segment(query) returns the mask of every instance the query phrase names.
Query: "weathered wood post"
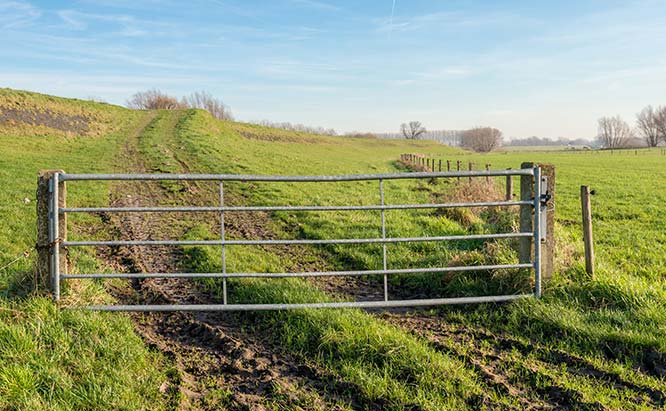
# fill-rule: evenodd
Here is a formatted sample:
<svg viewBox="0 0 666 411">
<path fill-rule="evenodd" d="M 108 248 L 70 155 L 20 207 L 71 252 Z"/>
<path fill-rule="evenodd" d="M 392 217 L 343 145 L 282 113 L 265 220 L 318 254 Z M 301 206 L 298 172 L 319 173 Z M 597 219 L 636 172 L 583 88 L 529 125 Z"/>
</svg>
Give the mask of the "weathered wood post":
<svg viewBox="0 0 666 411">
<path fill-rule="evenodd" d="M 459 172 L 461 169 L 461 160 L 457 160 L 456 163 L 457 161 L 457 171 Z M 460 176 L 459 177 L 458 175 L 457 180 L 460 181 Z"/>
<path fill-rule="evenodd" d="M 541 271 L 543 280 L 548 280 L 552 275 L 554 271 L 554 231 L 555 187 L 555 167 L 551 164 L 546 164 L 529 162 L 521 163 L 521 169 L 531 169 L 535 167 L 540 167 L 542 179 L 545 178 L 547 185 L 546 190 L 542 190 L 542 194 L 546 194 L 550 196 L 547 206 L 546 219 L 546 224 L 541 226 L 541 229 L 546 231 L 545 241 L 542 241 L 541 254 Z M 520 210 L 520 232 L 529 232 L 533 231 L 533 207 L 530 205 L 521 205 Z M 520 263 L 528 263 L 533 261 L 533 238 L 526 237 L 519 240 L 519 259 Z M 524 201 L 532 201 L 534 197 L 534 180 L 533 176 L 521 176 L 520 183 L 520 199 Z"/>
<path fill-rule="evenodd" d="M 486 164 L 485 166 L 485 170 L 488 171 L 490 171 L 490 166 L 491 166 L 490 164 Z M 490 177 L 488 176 L 486 176 L 486 182 L 489 183 L 490 181 Z"/>
<path fill-rule="evenodd" d="M 468 165 L 468 168 L 470 172 L 473 170 L 473 163 L 470 161 Z M 469 179 L 470 184 L 472 181 L 472 177 L 470 174 Z"/>
<path fill-rule="evenodd" d="M 513 197 L 513 176 L 507 174 L 506 179 L 506 191 L 505 200 L 507 201 L 511 201 Z M 511 168 L 507 168 L 507 170 L 511 170 Z"/>
<path fill-rule="evenodd" d="M 438 171 L 441 172 L 442 172 L 442 162 L 441 158 L 438 162 Z"/>
<path fill-rule="evenodd" d="M 435 159 L 431 159 L 431 172 L 435 172 Z"/>
<path fill-rule="evenodd" d="M 451 170 L 451 162 L 450 160 L 446 160 L 447 166 L 447 172 L 450 172 Z"/>
<path fill-rule="evenodd" d="M 581 197 L 582 219 L 585 256 L 585 261 L 586 273 L 593 277 L 595 269 L 595 260 L 593 239 L 592 220 L 590 196 L 591 194 L 589 186 L 581 186 Z"/>
<path fill-rule="evenodd" d="M 67 233 L 66 216 L 58 215 L 59 220 L 57 236 L 51 233 L 49 214 L 52 213 L 57 216 L 57 210 L 51 210 L 52 205 L 50 205 L 51 195 L 51 179 L 55 173 L 65 173 L 61 170 L 45 170 L 39 172 L 38 178 L 36 202 L 37 220 L 37 258 L 35 274 L 35 283 L 38 289 L 56 291 L 56 285 L 51 275 L 53 271 L 52 246 L 56 241 L 66 241 L 67 237 Z M 58 182 L 58 207 L 66 207 L 66 184 L 63 182 Z M 67 256 L 65 250 L 61 250 L 59 257 L 59 269 L 60 273 L 67 273 Z"/>
</svg>

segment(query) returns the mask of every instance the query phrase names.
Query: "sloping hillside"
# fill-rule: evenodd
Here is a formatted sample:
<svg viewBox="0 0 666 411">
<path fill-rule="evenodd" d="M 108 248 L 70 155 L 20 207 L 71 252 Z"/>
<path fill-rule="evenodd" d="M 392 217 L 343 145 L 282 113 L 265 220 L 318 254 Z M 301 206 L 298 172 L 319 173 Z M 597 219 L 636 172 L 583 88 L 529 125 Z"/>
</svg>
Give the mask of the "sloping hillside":
<svg viewBox="0 0 666 411">
<path fill-rule="evenodd" d="M 2 89 L 0 99 L 0 193 L 0 286 L 4 293 L 0 303 L 0 409 L 282 409 L 652 409 L 664 407 L 666 370 L 664 259 L 641 244 L 637 255 L 621 251 L 634 243 L 620 241 L 600 253 L 600 275 L 592 281 L 582 275 L 576 220 L 576 177 L 583 172 L 602 194 L 612 184 L 618 197 L 632 194 L 631 186 L 616 187 L 602 167 L 594 168 L 565 156 L 547 158 L 563 169 L 558 180 L 558 257 L 559 273 L 546 287 L 543 301 L 525 300 L 509 304 L 455 307 L 413 312 L 370 313 L 357 310 L 312 310 L 222 315 L 194 314 L 123 315 L 59 310 L 46 298 L 31 290 L 36 172 L 40 169 L 61 168 L 68 172 L 163 172 L 273 174 L 333 174 L 408 171 L 396 161 L 401 152 L 422 152 L 441 159 L 467 159 L 504 168 L 534 159 L 529 152 L 479 157 L 432 143 L 317 136 L 217 120 L 200 110 L 141 112 L 105 105 Z M 229 238 L 318 238 L 375 236 L 379 230 L 377 213 L 227 213 Z M 270 271 L 379 268 L 378 246 L 338 247 L 229 247 L 227 265 L 232 271 Z M 72 216 L 71 238 L 218 238 L 219 217 L 215 215 L 162 215 L 140 217 Z M 120 280 L 103 282 L 71 281 L 65 290 L 64 303 L 144 301 L 161 302 L 219 302 L 220 281 L 146 281 L 139 283 Z M 219 248 L 189 247 L 157 249 L 93 249 L 72 254 L 75 270 L 86 273 L 95 270 L 221 270 Z M 127 205 L 218 204 L 217 185 L 204 183 L 120 184 L 70 184 L 68 204 L 84 206 Z M 379 197 L 376 184 L 313 184 L 304 189 L 296 184 L 230 183 L 225 187 L 226 204 L 377 204 Z M 378 284 L 372 277 L 356 281 L 302 280 L 230 280 L 229 299 L 248 302 L 301 302 L 316 299 L 366 298 L 375 296 Z M 529 279 L 516 272 L 442 276 L 431 275 L 395 277 L 390 284 L 391 293 L 453 295 L 519 291 L 530 287 Z M 390 236 L 511 230 L 516 218 L 510 213 L 446 214 L 418 211 L 386 215 Z M 470 243 L 460 248 L 441 243 L 390 247 L 390 267 L 508 261 L 516 258 L 511 245 L 495 241 Z M 387 202 L 416 202 L 456 196 L 457 182 L 386 183 Z M 615 215 L 603 211 L 602 237 L 613 238 L 615 223 L 641 208 L 611 198 Z M 652 214 L 666 213 L 665 207 L 639 194 Z M 663 161 L 626 158 L 629 165 L 655 161 L 658 173 L 665 173 Z M 640 269 L 622 269 L 625 259 L 645 262 Z M 653 239 L 664 238 L 658 224 L 649 232 Z M 639 234 L 628 225 L 622 226 L 627 239 Z M 491 197 L 494 187 L 481 182 L 479 189 Z"/>
</svg>

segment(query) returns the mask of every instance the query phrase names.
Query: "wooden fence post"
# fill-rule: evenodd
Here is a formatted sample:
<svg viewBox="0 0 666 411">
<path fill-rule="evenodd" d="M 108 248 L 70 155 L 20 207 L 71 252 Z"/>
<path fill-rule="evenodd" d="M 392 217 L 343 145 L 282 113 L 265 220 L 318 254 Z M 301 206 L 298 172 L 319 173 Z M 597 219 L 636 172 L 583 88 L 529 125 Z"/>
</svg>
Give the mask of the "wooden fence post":
<svg viewBox="0 0 666 411">
<path fill-rule="evenodd" d="M 485 166 L 485 170 L 488 171 L 490 171 L 490 166 L 491 166 L 490 164 L 486 164 Z M 490 181 L 490 177 L 488 176 L 486 176 L 486 182 L 489 183 Z"/>
<path fill-rule="evenodd" d="M 541 167 L 541 175 L 547 179 L 547 190 L 541 194 L 550 194 L 550 199 L 548 203 L 545 226 L 542 226 L 542 230 L 546 229 L 546 236 L 545 241 L 542 241 L 541 254 L 541 270 L 543 280 L 548 280 L 552 275 L 554 271 L 554 221 L 555 195 L 555 167 L 551 164 L 546 164 L 529 162 L 521 163 L 521 168 L 526 169 L 530 169 L 536 167 Z M 531 205 L 522 205 L 520 208 L 520 232 L 529 232 L 533 231 L 533 209 Z M 519 240 L 519 259 L 520 263 L 528 263 L 533 261 L 533 249 L 532 238 L 526 237 Z M 534 196 L 534 180 L 533 176 L 521 176 L 520 182 L 520 199 L 524 201 L 531 201 Z"/>
<path fill-rule="evenodd" d="M 585 256 L 585 261 L 586 273 L 593 277 L 595 269 L 595 260 L 593 239 L 592 220 L 590 196 L 591 194 L 589 186 L 581 186 L 581 197 L 582 219 Z"/>
<path fill-rule="evenodd" d="M 37 241 L 36 245 L 37 253 L 37 258 L 34 281 L 37 288 L 44 290 L 53 290 L 54 283 L 52 283 L 51 272 L 52 261 L 51 256 L 51 242 L 49 236 L 49 207 L 50 191 L 49 189 L 51 177 L 56 173 L 65 173 L 61 170 L 45 170 L 38 173 L 36 202 L 37 220 Z M 67 235 L 66 216 L 59 216 L 59 226 L 58 241 L 66 241 Z M 63 181 L 58 184 L 58 207 L 66 207 L 66 185 Z M 61 250 L 60 257 L 60 272 L 64 274 L 68 273 L 67 266 L 67 256 L 65 250 Z"/>
<path fill-rule="evenodd" d="M 505 200 L 507 201 L 511 201 L 513 197 L 513 179 L 511 175 L 507 175 L 506 178 L 506 191 Z M 511 168 L 506 169 L 511 171 Z"/>
<path fill-rule="evenodd" d="M 468 165 L 468 168 L 470 172 L 473 170 L 473 163 L 470 161 Z M 469 179 L 470 184 L 472 181 L 472 177 L 470 174 Z"/>
<path fill-rule="evenodd" d="M 447 172 L 450 172 L 451 170 L 451 162 L 450 160 L 446 160 L 447 166 Z"/>
<path fill-rule="evenodd" d="M 438 171 L 441 172 L 442 172 L 442 162 L 441 158 L 438 162 Z"/>
</svg>

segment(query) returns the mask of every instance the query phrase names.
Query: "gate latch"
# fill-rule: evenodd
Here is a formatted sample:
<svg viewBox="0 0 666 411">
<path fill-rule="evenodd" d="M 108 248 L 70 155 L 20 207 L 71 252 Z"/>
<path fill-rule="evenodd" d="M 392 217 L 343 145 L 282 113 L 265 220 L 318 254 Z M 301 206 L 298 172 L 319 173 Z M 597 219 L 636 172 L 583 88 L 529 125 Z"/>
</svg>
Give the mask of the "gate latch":
<svg viewBox="0 0 666 411">
<path fill-rule="evenodd" d="M 545 242 L 547 238 L 547 223 L 548 219 L 547 215 L 549 202 L 552 198 L 552 194 L 548 190 L 548 184 L 546 176 L 541 176 L 541 185 L 540 189 L 541 193 L 540 200 L 540 222 L 541 242 Z"/>
</svg>

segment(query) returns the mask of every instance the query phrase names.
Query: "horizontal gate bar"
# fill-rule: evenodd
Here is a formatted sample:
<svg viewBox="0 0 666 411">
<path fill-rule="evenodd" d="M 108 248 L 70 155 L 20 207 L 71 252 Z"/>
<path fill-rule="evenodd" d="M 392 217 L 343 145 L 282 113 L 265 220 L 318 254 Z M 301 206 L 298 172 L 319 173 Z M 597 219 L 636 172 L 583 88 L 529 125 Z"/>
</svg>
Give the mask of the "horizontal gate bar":
<svg viewBox="0 0 666 411">
<path fill-rule="evenodd" d="M 496 302 L 504 302 L 524 298 L 533 297 L 533 294 L 521 294 L 515 295 L 489 296 L 410 300 L 343 302 L 311 303 L 283 304 L 226 304 L 174 305 L 108 305 L 73 307 L 64 307 L 71 309 L 82 309 L 104 311 L 143 311 L 147 312 L 166 311 L 247 311 L 260 310 L 264 311 L 271 310 L 338 308 L 387 308 L 410 307 L 444 305 Z"/>
<path fill-rule="evenodd" d="M 518 233 L 485 234 L 473 235 L 443 236 L 401 238 L 387 238 L 339 239 L 319 240 L 315 239 L 293 240 L 159 240 L 111 241 L 65 241 L 60 244 L 65 247 L 86 246 L 153 246 L 186 245 L 200 246 L 213 245 L 284 245 L 315 244 L 360 244 L 416 242 L 443 241 L 472 240 L 529 237 L 535 235 L 531 232 L 522 232 Z"/>
<path fill-rule="evenodd" d="M 237 181 L 241 182 L 252 181 L 275 182 L 326 182 L 345 181 L 382 180 L 458 177 L 524 175 L 534 175 L 533 169 L 515 169 L 513 170 L 492 170 L 436 172 L 393 173 L 389 174 L 372 174 L 315 176 L 263 175 L 215 174 L 60 174 L 60 181 L 91 180 L 95 181 L 108 180 L 189 180 L 202 181 L 206 180 L 221 181 Z"/>
<path fill-rule="evenodd" d="M 377 270 L 328 271 L 324 272 L 262 273 L 115 273 L 75 274 L 63 274 L 60 278 L 79 279 L 108 278 L 125 278 L 129 279 L 134 278 L 279 278 L 302 277 L 345 276 L 357 276 L 366 275 L 389 274 L 426 273 L 453 272 L 476 271 L 484 270 L 523 268 L 533 268 L 533 263 L 523 263 L 519 264 L 489 265 L 448 267 L 401 269 Z"/>
<path fill-rule="evenodd" d="M 476 207 L 509 206 L 533 205 L 533 201 L 524 200 L 526 201 L 507 201 L 464 203 L 420 204 L 391 205 L 339 206 L 249 206 L 245 207 L 239 206 L 211 207 L 204 206 L 180 207 L 84 207 L 59 208 L 59 213 L 81 213 L 86 212 L 90 213 L 103 212 L 228 212 L 284 211 L 339 211 L 362 210 L 393 210 L 416 209 L 449 208 Z"/>
</svg>

